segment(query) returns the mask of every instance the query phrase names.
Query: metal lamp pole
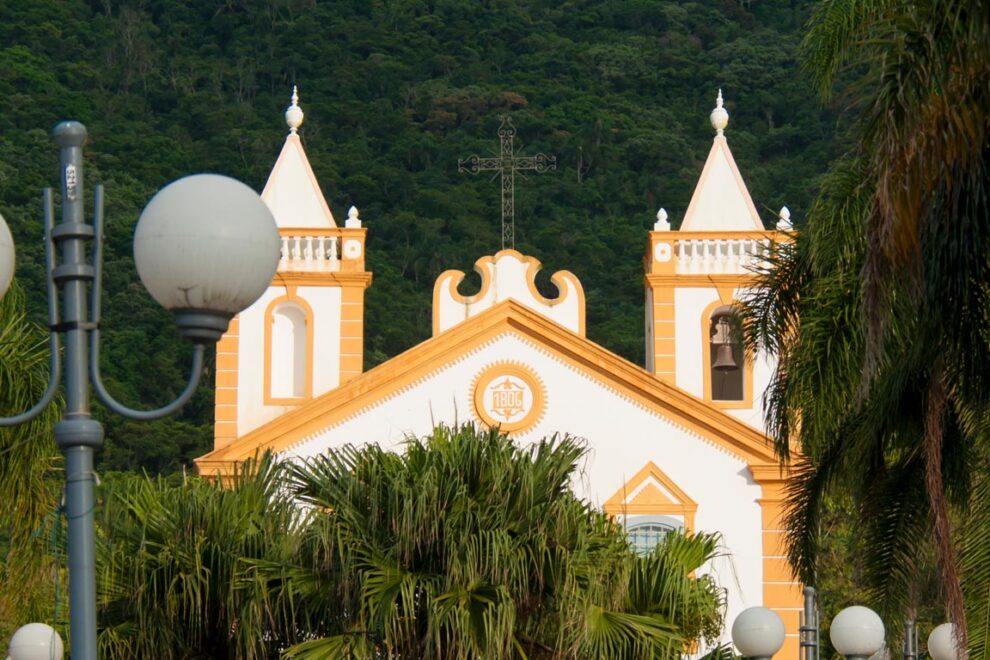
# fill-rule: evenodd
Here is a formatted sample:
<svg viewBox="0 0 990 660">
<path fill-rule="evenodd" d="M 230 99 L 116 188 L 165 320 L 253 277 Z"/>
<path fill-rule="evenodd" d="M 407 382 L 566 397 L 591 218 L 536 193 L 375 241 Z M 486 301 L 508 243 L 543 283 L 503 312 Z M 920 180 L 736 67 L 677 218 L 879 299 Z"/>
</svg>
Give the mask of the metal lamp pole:
<svg viewBox="0 0 990 660">
<path fill-rule="evenodd" d="M 95 187 L 93 223 L 87 223 L 84 216 L 82 147 L 88 134 L 83 124 L 68 120 L 57 125 L 52 134 L 60 152 L 61 222 L 54 224 L 52 189 L 45 189 L 43 195 L 51 358 L 49 386 L 40 401 L 26 413 L 0 419 L 0 426 L 13 426 L 30 421 L 51 403 L 62 381 L 66 410 L 54 430 L 55 441 L 65 455 L 65 512 L 68 523 L 68 551 L 71 651 L 72 660 L 96 660 L 97 645 L 94 528 L 94 451 L 103 445 L 103 426 L 90 415 L 91 386 L 101 401 L 112 411 L 133 419 L 150 420 L 174 413 L 192 397 L 202 377 L 205 347 L 219 340 L 233 315 L 253 302 L 266 289 L 278 263 L 279 236 L 270 212 L 254 191 L 235 180 L 213 175 L 195 175 L 181 179 L 160 191 L 143 212 L 135 240 L 135 261 L 143 281 L 154 297 L 173 312 L 181 335 L 194 343 L 191 372 L 186 388 L 175 401 L 157 410 L 137 411 L 118 403 L 103 387 L 99 369 L 99 334 L 103 225 L 103 186 Z M 0 298 L 4 293 L 13 270 L 13 246 L 0 241 Z M 203 281 L 203 268 L 197 272 L 196 262 L 219 247 L 226 253 L 211 281 Z M 0 239 L 10 235 L 0 216 Z M 88 244 L 93 242 L 92 261 L 87 259 Z M 60 337 L 64 337 L 64 355 L 60 355 Z"/>
</svg>

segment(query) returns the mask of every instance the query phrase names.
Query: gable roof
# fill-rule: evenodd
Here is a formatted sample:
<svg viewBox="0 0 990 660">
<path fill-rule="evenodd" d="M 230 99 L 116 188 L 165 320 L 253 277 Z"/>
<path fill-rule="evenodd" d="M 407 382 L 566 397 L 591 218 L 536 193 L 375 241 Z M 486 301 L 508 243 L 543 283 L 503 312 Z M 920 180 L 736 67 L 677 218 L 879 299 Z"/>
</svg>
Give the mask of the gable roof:
<svg viewBox="0 0 990 660">
<path fill-rule="evenodd" d="M 680 228 L 681 231 L 763 231 L 764 227 L 724 136 L 716 136 Z"/>
<path fill-rule="evenodd" d="M 429 339 L 337 388 L 306 403 L 239 438 L 229 445 L 214 450 L 195 460 L 198 471 L 204 474 L 226 474 L 232 463 L 247 459 L 264 450 L 285 451 L 312 435 L 350 416 L 428 376 L 494 337 L 509 332 L 537 343 L 590 377 L 665 417 L 690 429 L 751 465 L 763 465 L 777 462 L 764 435 L 750 426 L 678 388 L 659 379 L 641 368 L 515 301 L 509 299 L 439 335 Z"/>
<path fill-rule="evenodd" d="M 268 179 L 261 196 L 271 211 L 279 228 L 331 228 L 337 226 L 314 174 L 298 134 L 289 134 Z"/>
</svg>

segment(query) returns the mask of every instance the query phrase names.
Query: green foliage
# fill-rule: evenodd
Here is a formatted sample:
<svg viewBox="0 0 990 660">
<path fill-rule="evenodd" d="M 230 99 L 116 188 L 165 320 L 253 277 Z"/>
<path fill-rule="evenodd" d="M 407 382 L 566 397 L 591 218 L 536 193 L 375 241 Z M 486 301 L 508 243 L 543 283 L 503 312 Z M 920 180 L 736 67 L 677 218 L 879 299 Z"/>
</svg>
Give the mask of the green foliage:
<svg viewBox="0 0 990 660">
<path fill-rule="evenodd" d="M 312 629 L 317 638 L 289 650 L 289 657 L 379 657 L 383 655 L 413 658 L 522 657 L 676 657 L 687 642 L 717 637 L 721 626 L 721 593 L 710 577 L 690 577 L 715 553 L 717 537 L 672 535 L 648 557 L 638 557 L 630 547 L 620 527 L 571 493 L 570 484 L 585 449 L 573 439 L 553 437 L 521 449 L 496 430 L 482 431 L 468 424 L 458 428 L 438 427 L 428 438 L 408 440 L 402 456 L 374 446 L 341 448 L 293 467 L 294 493 L 321 513 L 309 529 L 299 579 L 287 580 L 296 602 L 305 604 L 309 620 L 332 623 L 322 630 Z"/>
<path fill-rule="evenodd" d="M 61 461 L 53 440 L 53 428 L 59 414 L 57 402 L 31 422 L 16 427 L 0 428 L 0 576 L 0 639 L 6 639 L 19 626 L 34 620 L 52 620 L 56 595 L 52 591 L 54 573 L 58 568 L 47 550 L 52 521 L 51 515 L 57 507 L 60 488 L 49 472 L 60 469 Z M 25 411 L 41 398 L 47 387 L 49 369 L 48 334 L 26 319 L 23 293 L 16 281 L 0 302 L 0 416 L 11 416 Z"/>
<path fill-rule="evenodd" d="M 807 65 L 823 93 L 838 91 L 842 101 L 858 110 L 852 128 L 856 148 L 832 167 L 794 243 L 780 248 L 762 279 L 767 288 L 750 298 L 746 324 L 751 344 L 769 351 L 780 360 L 766 400 L 770 429 L 782 460 L 788 460 L 791 445 L 802 448 L 789 494 L 789 552 L 803 579 L 816 583 L 823 555 L 834 549 L 822 529 L 830 508 L 838 504 L 855 517 L 857 565 L 865 596 L 892 625 L 896 637 L 902 618 L 923 612 L 933 601 L 945 607 L 945 615 L 963 629 L 964 615 L 956 543 L 960 534 L 978 533 L 986 523 L 970 489 L 985 476 L 986 430 L 990 375 L 985 361 L 973 358 L 990 350 L 990 260 L 990 232 L 987 225 L 990 68 L 990 5 L 980 0 L 937 0 L 926 2 L 826 0 L 817 8 L 804 44 Z M 975 562 L 977 544 L 965 537 L 969 618 L 986 622 L 987 589 Z M 985 633 L 981 633 L 975 648 L 985 653 Z"/>
<path fill-rule="evenodd" d="M 103 506 L 98 518 L 98 611 L 100 656 L 111 658 L 276 658 L 279 649 L 296 639 L 294 604 L 271 595 L 265 579 L 258 576 L 251 561 L 264 561 L 276 566 L 293 561 L 297 547 L 297 529 L 306 520 L 286 494 L 282 468 L 267 457 L 255 463 L 250 461 L 226 487 L 196 478 L 170 485 L 165 479 L 124 475 L 111 481 L 103 490 Z"/>
<path fill-rule="evenodd" d="M 281 116 L 293 83 L 299 83 L 306 120 L 301 130 L 311 163 L 338 218 L 355 203 L 369 229 L 368 260 L 376 279 L 367 297 L 367 362 L 372 366 L 429 337 L 432 282 L 445 268 L 465 269 L 500 247 L 498 188 L 485 178 L 457 174 L 457 158 L 495 150 L 498 115 L 510 111 L 520 131 L 519 150 L 557 154 L 559 171 L 522 180 L 516 188 L 518 248 L 541 259 L 548 271 L 573 270 L 586 288 L 589 337 L 639 363 L 643 357 L 641 263 L 646 232 L 659 205 L 681 217 L 711 142 L 707 119 L 717 87 L 724 87 L 732 120 L 728 135 L 758 207 L 768 218 L 786 202 L 798 218 L 808 208 L 817 176 L 824 170 L 831 131 L 795 66 L 800 27 L 809 14 L 810 1 L 603 2 L 592 0 L 479 3 L 410 0 L 270 1 L 70 0 L 56 3 L 0 2 L 0 206 L 18 242 L 18 274 L 32 292 L 42 290 L 39 189 L 52 184 L 57 156 L 46 133 L 61 118 L 81 119 L 93 136 L 85 151 L 88 181 L 106 184 L 108 224 L 103 364 L 109 388 L 125 403 L 163 404 L 181 388 L 187 350 L 171 328 L 171 319 L 142 292 L 130 257 L 132 228 L 144 203 L 167 181 L 198 170 L 230 174 L 262 188 L 286 131 Z M 100 468 L 170 472 L 208 448 L 212 408 L 205 395 L 172 422 L 128 425 L 100 413 L 109 435 Z M 41 320 L 42 296 L 30 296 L 31 314 Z"/>
</svg>

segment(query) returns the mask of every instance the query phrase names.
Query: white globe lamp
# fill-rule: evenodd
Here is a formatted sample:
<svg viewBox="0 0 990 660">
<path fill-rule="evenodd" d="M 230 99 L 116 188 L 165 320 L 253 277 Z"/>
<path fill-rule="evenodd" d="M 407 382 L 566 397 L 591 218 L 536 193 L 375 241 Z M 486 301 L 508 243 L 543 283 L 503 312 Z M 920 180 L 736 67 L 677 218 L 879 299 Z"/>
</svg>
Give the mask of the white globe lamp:
<svg viewBox="0 0 990 660">
<path fill-rule="evenodd" d="M 61 660 L 64 652 L 63 642 L 58 634 L 51 626 L 41 623 L 29 623 L 15 631 L 8 645 L 9 660 Z"/>
<path fill-rule="evenodd" d="M 146 206 L 139 219 L 134 238 L 135 263 L 139 275 L 152 297 L 174 314 L 180 333 L 186 338 L 199 343 L 214 342 L 226 331 L 230 318 L 253 303 L 269 286 L 278 266 L 280 246 L 279 232 L 271 212 L 256 192 L 241 182 L 222 175 L 201 174 L 183 177 L 161 189 Z"/>
<path fill-rule="evenodd" d="M 13 277 L 15 261 L 15 251 L 12 237 L 8 227 L 2 215 L 0 215 L 0 299 L 5 294 Z"/>
<path fill-rule="evenodd" d="M 771 610 L 761 607 L 751 607 L 744 610 L 736 617 L 731 629 L 731 636 L 734 644 L 742 656 L 753 658 L 770 658 L 782 647 L 785 636 L 785 628 L 780 616 Z"/>
<path fill-rule="evenodd" d="M 928 650 L 933 660 L 957 660 L 958 656 L 957 649 L 957 641 L 955 637 L 954 625 L 950 623 L 944 623 L 933 629 L 928 638 Z"/>
<path fill-rule="evenodd" d="M 842 655 L 848 658 L 867 658 L 877 653 L 883 647 L 885 636 L 885 631 L 883 623 L 879 616 L 872 610 L 863 606 L 852 606 L 844 609 L 838 613 L 831 623 L 830 638 L 834 648 Z"/>
</svg>

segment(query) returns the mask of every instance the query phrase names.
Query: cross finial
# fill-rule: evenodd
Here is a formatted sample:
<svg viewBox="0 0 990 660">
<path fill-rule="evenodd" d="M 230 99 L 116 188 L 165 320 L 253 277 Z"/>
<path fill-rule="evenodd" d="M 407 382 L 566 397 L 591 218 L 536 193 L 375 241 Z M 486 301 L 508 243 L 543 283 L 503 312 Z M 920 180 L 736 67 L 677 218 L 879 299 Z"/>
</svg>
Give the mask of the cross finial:
<svg viewBox="0 0 990 660">
<path fill-rule="evenodd" d="M 721 89 L 719 89 L 715 109 L 711 112 L 710 119 L 712 126 L 720 137 L 724 135 L 724 130 L 729 122 L 729 115 L 725 108 Z"/>
<path fill-rule="evenodd" d="M 291 98 L 291 104 L 285 113 L 286 122 L 290 129 L 290 134 L 295 135 L 304 118 L 304 114 L 298 104 L 299 96 L 298 98 L 297 86 L 294 85 Z"/>
</svg>

